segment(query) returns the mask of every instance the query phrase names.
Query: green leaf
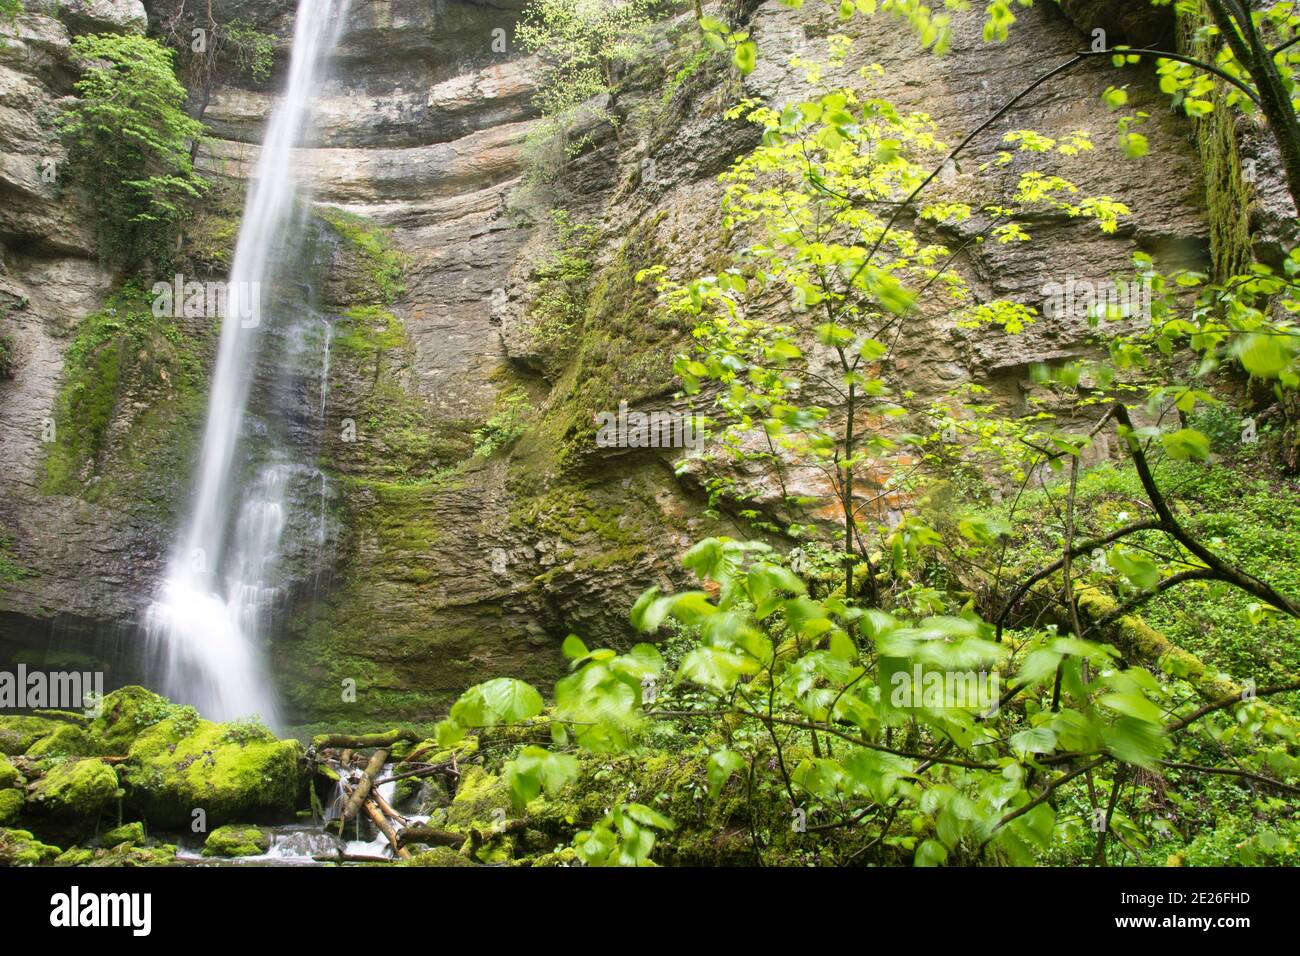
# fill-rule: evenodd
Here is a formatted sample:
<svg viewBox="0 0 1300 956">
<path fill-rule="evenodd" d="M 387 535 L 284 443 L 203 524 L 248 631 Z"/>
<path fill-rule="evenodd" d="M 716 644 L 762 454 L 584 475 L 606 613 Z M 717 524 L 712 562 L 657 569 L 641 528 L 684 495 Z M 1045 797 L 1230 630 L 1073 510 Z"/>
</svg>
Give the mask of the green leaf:
<svg viewBox="0 0 1300 956">
<path fill-rule="evenodd" d="M 730 690 L 743 675 L 756 673 L 759 667 L 758 663 L 751 658 L 710 647 L 701 646 L 690 651 L 683 660 L 679 672 L 681 677 L 722 692 Z"/>
<path fill-rule="evenodd" d="M 1098 702 L 1112 710 L 1151 724 L 1162 725 L 1163 717 L 1161 710 L 1144 696 L 1136 692 L 1106 694 L 1100 697 Z"/>
<path fill-rule="evenodd" d="M 579 660 L 588 656 L 588 650 L 583 641 L 574 634 L 570 634 L 565 639 L 562 645 L 562 654 L 567 658 L 571 660 Z"/>
<path fill-rule="evenodd" d="M 737 45 L 733 54 L 733 63 L 740 73 L 747 75 L 755 69 L 757 60 L 757 47 L 753 42 L 747 41 Z"/>
<path fill-rule="evenodd" d="M 710 797 L 716 799 L 727 780 L 734 774 L 743 770 L 746 764 L 742 755 L 735 751 L 728 748 L 722 748 L 709 756 L 706 766 L 706 773 L 709 785 Z"/>
<path fill-rule="evenodd" d="M 1175 432 L 1161 436 L 1161 441 L 1167 453 L 1174 459 L 1203 461 L 1208 459 L 1210 446 L 1209 439 L 1197 429 L 1184 428 Z"/>
<path fill-rule="evenodd" d="M 1236 351 L 1237 358 L 1249 373 L 1260 378 L 1269 379 L 1276 378 L 1289 364 L 1290 359 L 1284 347 L 1284 337 L 1264 332 L 1256 332 L 1243 337 Z"/>
<path fill-rule="evenodd" d="M 672 820 L 650 807 L 639 803 L 629 803 L 624 806 L 624 811 L 634 820 L 643 826 L 653 827 L 661 830 L 670 831 L 675 830 L 675 825 Z"/>
<path fill-rule="evenodd" d="M 1027 754 L 1041 754 L 1050 753 L 1055 749 L 1057 740 L 1056 734 L 1048 727 L 1038 727 L 1025 730 L 1012 735 L 1009 742 L 1014 752 L 1023 759 Z"/>
<path fill-rule="evenodd" d="M 927 839 L 918 848 L 914 857 L 914 867 L 929 867 L 942 866 L 948 858 L 948 849 L 941 843 L 932 839 Z"/>
<path fill-rule="evenodd" d="M 514 723 L 537 716 L 542 711 L 543 701 L 537 690 L 525 682 L 511 678 L 497 678 L 469 688 L 451 708 L 450 719 L 463 727 L 486 727 Z"/>
</svg>

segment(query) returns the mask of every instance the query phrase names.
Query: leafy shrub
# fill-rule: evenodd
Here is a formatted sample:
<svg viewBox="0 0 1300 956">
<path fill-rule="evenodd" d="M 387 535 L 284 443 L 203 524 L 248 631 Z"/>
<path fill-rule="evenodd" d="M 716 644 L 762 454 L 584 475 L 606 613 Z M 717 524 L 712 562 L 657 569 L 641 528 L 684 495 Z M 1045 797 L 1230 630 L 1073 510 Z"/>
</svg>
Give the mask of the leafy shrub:
<svg viewBox="0 0 1300 956">
<path fill-rule="evenodd" d="M 173 54 L 154 40 L 134 35 L 78 36 L 73 45 L 75 56 L 88 67 L 75 86 L 79 99 L 58 123 L 70 156 L 67 178 L 83 187 L 94 205 L 102 255 L 132 262 L 149 259 L 166 260 L 179 222 L 190 215 L 190 204 L 200 196 L 207 185 L 192 167 L 191 144 L 203 134 L 203 127 L 182 110 L 188 94 L 173 72 Z"/>
</svg>

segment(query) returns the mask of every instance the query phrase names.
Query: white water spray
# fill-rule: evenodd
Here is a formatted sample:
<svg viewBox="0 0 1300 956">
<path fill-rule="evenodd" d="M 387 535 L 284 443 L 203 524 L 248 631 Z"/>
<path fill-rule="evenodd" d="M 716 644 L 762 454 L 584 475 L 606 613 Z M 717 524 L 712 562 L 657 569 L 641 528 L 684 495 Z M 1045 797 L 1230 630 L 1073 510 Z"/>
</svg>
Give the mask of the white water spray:
<svg viewBox="0 0 1300 956">
<path fill-rule="evenodd" d="M 262 292 L 294 278 L 292 262 L 285 263 L 278 253 L 289 245 L 299 189 L 292 150 L 301 143 L 325 63 L 339 36 L 348 0 L 299 0 L 286 91 L 274 109 L 251 180 L 234 256 L 192 508 L 159 594 L 145 615 L 147 649 L 159 666 L 163 692 L 217 721 L 256 713 L 272 724 L 277 720 L 275 700 L 263 656 L 260 633 L 278 590 L 276 576 L 280 537 L 286 523 L 286 484 L 296 466 L 274 453 L 246 482 L 241 482 L 235 464 L 258 348 L 271 316 L 263 312 Z"/>
</svg>

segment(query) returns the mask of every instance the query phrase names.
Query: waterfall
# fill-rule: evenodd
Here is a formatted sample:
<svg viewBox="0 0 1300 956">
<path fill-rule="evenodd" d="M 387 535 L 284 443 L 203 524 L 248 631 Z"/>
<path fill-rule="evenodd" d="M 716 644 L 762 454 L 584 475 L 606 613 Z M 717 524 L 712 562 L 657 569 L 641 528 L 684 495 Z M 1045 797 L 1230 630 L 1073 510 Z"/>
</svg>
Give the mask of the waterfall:
<svg viewBox="0 0 1300 956">
<path fill-rule="evenodd" d="M 278 717 L 262 645 L 263 629 L 277 594 L 281 538 L 290 519 L 288 485 L 302 467 L 266 427 L 254 429 L 261 444 L 259 463 L 241 445 L 248 437 L 247 413 L 255 366 L 273 338 L 302 317 L 280 290 L 303 287 L 305 262 L 290 253 L 303 229 L 293 148 L 301 144 L 325 65 L 341 30 L 348 0 L 299 0 L 286 89 L 273 110 L 250 183 L 232 264 L 202 446 L 188 520 L 170 560 L 166 577 L 145 616 L 146 649 L 164 692 L 176 700 L 196 706 L 204 716 L 218 721 L 257 713 L 273 725 Z"/>
</svg>

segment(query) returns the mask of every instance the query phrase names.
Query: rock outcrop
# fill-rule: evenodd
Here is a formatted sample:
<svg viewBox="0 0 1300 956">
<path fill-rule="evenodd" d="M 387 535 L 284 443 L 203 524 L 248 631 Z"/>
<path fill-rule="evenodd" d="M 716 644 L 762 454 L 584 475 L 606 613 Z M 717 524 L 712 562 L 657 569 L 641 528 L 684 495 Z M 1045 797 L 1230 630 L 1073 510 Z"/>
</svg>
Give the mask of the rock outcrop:
<svg viewBox="0 0 1300 956">
<path fill-rule="evenodd" d="M 722 115 L 743 95 L 793 102 L 809 88 L 792 55 L 819 56 L 829 32 L 854 36 L 854 52 L 831 79 L 876 62 L 886 67 L 874 93 L 931 115 L 950 140 L 978 124 L 1045 65 L 1069 55 L 1093 21 L 1144 36 L 1163 25 L 1104 4 L 1061 3 L 1018 10 L 1014 41 L 991 55 L 981 38 L 982 11 L 955 14 L 953 52 L 943 61 L 921 53 L 912 34 L 862 17 L 841 24 L 823 4 L 749 3 L 751 29 L 763 56 L 742 84 L 721 64 L 705 63 L 663 99 L 664 64 L 677 65 L 671 36 L 621 93 L 619 107 L 651 118 L 617 137 L 599 132 L 565 170 L 570 217 L 594 226 L 589 272 L 572 322 L 544 329 L 539 304 L 560 231 L 542 212 L 529 172 L 534 64 L 507 43 L 521 4 L 393 0 L 352 5 L 333 80 L 322 90 L 312 144 L 301 151 L 330 251 L 325 293 L 335 335 L 320 442 L 332 539 L 329 563 L 289 582 L 271 653 L 291 714 L 304 718 L 427 714 L 470 683 L 503 673 L 542 681 L 563 671 L 559 641 L 572 630 L 594 645 L 627 640 L 626 611 L 642 587 L 677 581 L 676 556 L 698 535 L 747 532 L 706 516 L 700 474 L 674 475 L 675 449 L 596 449 L 592 416 L 626 401 L 636 408 L 675 408 L 672 355 L 686 346 L 686 330 L 652 318 L 650 291 L 632 279 L 639 269 L 662 261 L 676 277 L 707 272 L 727 247 L 717 223 L 718 173 L 758 140 L 755 128 Z M 96 262 L 83 210 L 38 174 L 42 158 L 63 155 L 42 117 L 70 90 L 69 35 L 91 22 L 140 30 L 134 0 L 30 4 L 8 49 L 0 50 L 0 245 L 0 331 L 13 341 L 14 373 L 0 384 L 0 523 L 15 572 L 0 582 L 0 654 L 43 645 L 53 629 L 73 635 L 64 645 L 123 656 L 165 558 L 188 477 L 183 467 L 157 477 L 145 506 L 82 491 L 51 493 L 41 429 L 58 399 L 69 330 L 100 304 L 114 277 Z M 1098 145 L 1075 160 L 1069 174 L 1086 192 L 1120 197 L 1134 212 L 1113 236 L 1073 220 L 1035 222 L 1032 246 L 970 245 L 956 267 L 978 295 L 1041 304 L 1045 284 L 1075 278 L 1097 281 L 1127 270 L 1133 251 L 1148 251 L 1166 265 L 1206 262 L 1210 235 L 1199 161 L 1188 122 L 1171 113 L 1148 73 L 1128 77 L 1132 109 L 1147 111 L 1151 157 L 1126 163 L 1096 102 L 1115 77 L 1108 63 L 1094 62 L 1052 83 L 977 141 L 962 166 L 971 171 L 994 155 L 1006 130 L 1032 128 L 1052 137 L 1087 129 Z M 1085 320 L 1040 322 L 1019 336 L 959 328 L 937 311 L 910 318 L 897 367 L 921 400 L 964 382 L 981 382 L 1008 408 L 1026 401 L 1031 363 L 1076 356 L 1091 348 Z M 254 162 L 275 79 L 257 88 L 217 86 L 203 115 L 214 137 L 199 153 L 199 167 L 236 188 Z M 272 0 L 233 0 L 216 6 L 285 38 L 291 4 Z M 238 204 L 195 226 L 229 235 Z M 114 409 L 126 437 L 141 410 L 126 403 Z M 176 445 L 185 418 L 148 434 Z M 175 3 L 146 3 L 156 25 Z M 962 228 L 941 238 L 956 248 L 974 234 Z M 954 189 L 968 194 L 973 175 L 958 173 Z M 775 500 L 774 489 L 754 487 L 759 505 Z"/>
</svg>

